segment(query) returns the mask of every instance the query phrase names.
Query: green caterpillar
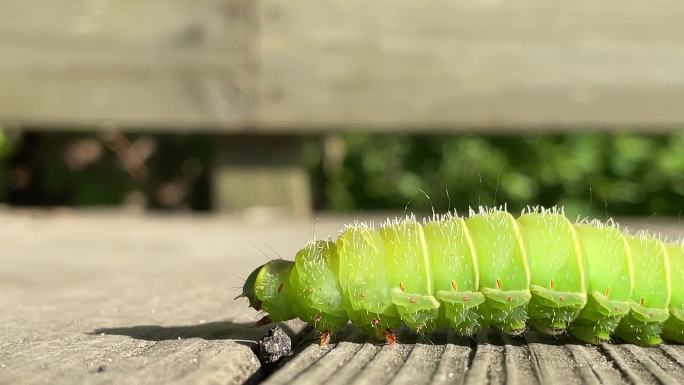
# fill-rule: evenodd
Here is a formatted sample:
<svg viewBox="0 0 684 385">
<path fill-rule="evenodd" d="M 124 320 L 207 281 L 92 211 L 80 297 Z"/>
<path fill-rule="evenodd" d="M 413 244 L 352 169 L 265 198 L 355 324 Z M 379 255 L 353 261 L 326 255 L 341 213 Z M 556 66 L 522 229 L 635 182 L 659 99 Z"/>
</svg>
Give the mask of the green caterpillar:
<svg viewBox="0 0 684 385">
<path fill-rule="evenodd" d="M 641 345 L 658 345 L 663 337 L 684 344 L 684 244 L 665 243 L 658 238 L 644 233 L 637 235 L 624 234 L 611 222 L 606 223 L 582 221 L 573 225 L 559 209 L 527 208 L 517 220 L 503 208 L 481 209 L 465 218 L 450 214 L 436 216 L 419 224 L 413 217 L 387 222 L 378 230 L 359 223 L 347 226 L 335 241 L 312 240 L 296 254 L 294 261 L 274 260 L 259 267 L 250 274 L 239 297 L 248 297 L 251 307 L 267 312 L 260 324 L 299 318 L 308 322 L 321 332 L 321 344 L 327 344 L 331 334 L 349 322 L 390 343 L 395 341 L 393 329 L 403 324 L 418 332 L 427 333 L 442 328 L 450 328 L 462 335 L 471 335 L 482 328 L 493 327 L 513 335 L 521 334 L 528 326 L 553 336 L 568 332 L 582 341 L 593 343 L 608 342 L 613 334 L 625 341 Z"/>
</svg>

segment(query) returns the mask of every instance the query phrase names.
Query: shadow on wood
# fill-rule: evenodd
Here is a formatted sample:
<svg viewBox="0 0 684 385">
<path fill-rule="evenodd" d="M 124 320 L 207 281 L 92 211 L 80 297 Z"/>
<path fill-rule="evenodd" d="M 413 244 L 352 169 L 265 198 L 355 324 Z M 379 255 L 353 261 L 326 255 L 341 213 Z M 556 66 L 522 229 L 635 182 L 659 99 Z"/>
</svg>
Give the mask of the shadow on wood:
<svg viewBox="0 0 684 385">
<path fill-rule="evenodd" d="M 218 322 L 211 322 L 197 325 L 177 326 L 141 325 L 97 329 L 87 334 L 94 335 L 102 334 L 109 335 L 117 335 L 128 336 L 132 338 L 150 341 L 157 341 L 196 338 L 208 340 L 233 340 L 238 343 L 252 347 L 254 347 L 259 339 L 267 332 L 269 326 L 255 328 L 252 323 L 240 323 L 229 321 L 222 321 Z M 284 330 L 292 337 L 298 334 L 288 325 L 281 324 Z"/>
</svg>

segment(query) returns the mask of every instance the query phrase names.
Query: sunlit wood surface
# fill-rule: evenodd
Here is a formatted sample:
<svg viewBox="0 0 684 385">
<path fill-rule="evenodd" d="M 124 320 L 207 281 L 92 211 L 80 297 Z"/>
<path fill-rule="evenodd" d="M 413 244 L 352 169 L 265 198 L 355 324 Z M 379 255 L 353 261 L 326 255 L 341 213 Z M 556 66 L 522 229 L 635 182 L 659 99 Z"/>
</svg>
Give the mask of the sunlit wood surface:
<svg viewBox="0 0 684 385">
<path fill-rule="evenodd" d="M 401 332 L 396 347 L 371 342 L 352 328 L 339 334 L 328 348 L 319 348 L 309 331 L 294 323 L 288 327 L 303 341 L 290 361 L 272 374 L 263 370 L 252 349 L 267 329 L 249 327 L 258 317 L 243 300 L 233 301 L 250 270 L 272 257 L 292 258 L 296 250 L 312 237 L 334 236 L 344 223 L 369 217 L 338 217 L 322 215 L 316 220 L 290 220 L 258 216 L 242 217 L 145 214 L 122 211 L 79 212 L 58 210 L 54 211 L 0 211 L 0 384 L 211 383 L 241 383 L 245 381 L 277 383 L 441 383 L 496 384 L 559 383 L 616 384 L 625 382 L 674 384 L 684 382 L 684 346 L 670 345 L 646 349 L 627 344 L 584 345 L 566 338 L 555 339 L 531 332 L 523 338 L 509 338 L 491 330 L 468 340 L 444 333 L 425 338 Z M 684 227 L 677 222 L 647 220 L 629 224 L 634 228 L 647 226 L 676 236 Z"/>
</svg>

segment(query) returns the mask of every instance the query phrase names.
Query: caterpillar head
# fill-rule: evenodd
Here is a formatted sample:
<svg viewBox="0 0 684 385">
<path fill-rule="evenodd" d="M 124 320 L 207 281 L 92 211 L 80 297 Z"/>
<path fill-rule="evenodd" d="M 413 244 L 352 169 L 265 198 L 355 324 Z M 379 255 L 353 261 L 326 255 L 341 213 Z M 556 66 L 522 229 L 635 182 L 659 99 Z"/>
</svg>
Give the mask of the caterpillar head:
<svg viewBox="0 0 684 385">
<path fill-rule="evenodd" d="M 235 300 L 242 298 L 247 298 L 249 302 L 249 306 L 257 310 L 261 310 L 262 301 L 257 298 L 255 290 L 256 282 L 260 272 L 266 265 L 262 265 L 258 267 L 249 275 L 244 284 L 242 293 L 235 298 Z"/>
<path fill-rule="evenodd" d="M 273 321 L 286 320 L 295 318 L 292 308 L 291 299 L 289 295 L 291 291 L 289 283 L 289 278 L 295 262 L 279 259 L 270 261 L 254 270 L 247 279 L 243 287 L 243 293 L 236 298 L 246 297 L 249 301 L 251 307 L 257 310 L 262 310 L 268 314 Z"/>
</svg>

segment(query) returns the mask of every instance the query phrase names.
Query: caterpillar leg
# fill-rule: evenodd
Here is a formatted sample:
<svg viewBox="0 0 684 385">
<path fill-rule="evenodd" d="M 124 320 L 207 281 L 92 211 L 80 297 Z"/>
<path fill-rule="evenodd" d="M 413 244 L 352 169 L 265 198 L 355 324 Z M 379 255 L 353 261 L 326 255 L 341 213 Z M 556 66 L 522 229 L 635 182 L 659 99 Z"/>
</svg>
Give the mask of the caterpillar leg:
<svg viewBox="0 0 684 385">
<path fill-rule="evenodd" d="M 324 347 L 328 345 L 331 337 L 331 331 L 329 330 L 324 330 L 320 332 L 320 336 L 319 345 L 320 347 Z"/>
<path fill-rule="evenodd" d="M 383 336 L 385 340 L 386 343 L 390 345 L 396 344 L 397 340 L 395 333 L 390 329 L 383 329 Z"/>
<path fill-rule="evenodd" d="M 588 295 L 588 302 L 582 310 L 578 318 L 571 323 L 569 327 L 569 333 L 580 340 L 588 343 L 597 344 L 609 341 L 613 332 L 614 332 L 621 320 L 630 310 L 630 306 L 628 302 L 624 301 L 611 300 L 602 293 L 595 292 Z"/>
<path fill-rule="evenodd" d="M 253 327 L 258 327 L 263 326 L 269 324 L 273 322 L 271 319 L 269 315 L 266 315 L 263 317 L 254 324 Z"/>
<path fill-rule="evenodd" d="M 577 292 L 565 292 L 548 289 L 535 285 L 531 285 L 532 297 L 528 305 L 529 325 L 542 332 L 551 335 L 559 335 L 563 334 L 568 326 L 580 313 L 587 301 L 587 297 L 585 293 Z"/>
<path fill-rule="evenodd" d="M 507 334 L 514 336 L 522 334 L 526 330 L 527 312 L 527 304 L 531 297 L 529 290 L 504 291 L 488 288 L 483 288 L 482 291 L 486 298 L 484 303 L 480 307 L 484 327 L 491 326 L 496 328 Z"/>
<path fill-rule="evenodd" d="M 663 336 L 672 341 L 680 343 L 684 343 L 684 320 L 679 315 L 672 311 L 672 313 L 668 319 L 663 326 Z"/>
<path fill-rule="evenodd" d="M 618 337 L 627 342 L 643 346 L 650 346 L 659 345 L 662 341 L 660 335 L 662 331 L 661 323 L 655 322 L 645 322 L 637 318 L 631 313 L 622 319 L 616 330 L 616 333 Z"/>
</svg>

